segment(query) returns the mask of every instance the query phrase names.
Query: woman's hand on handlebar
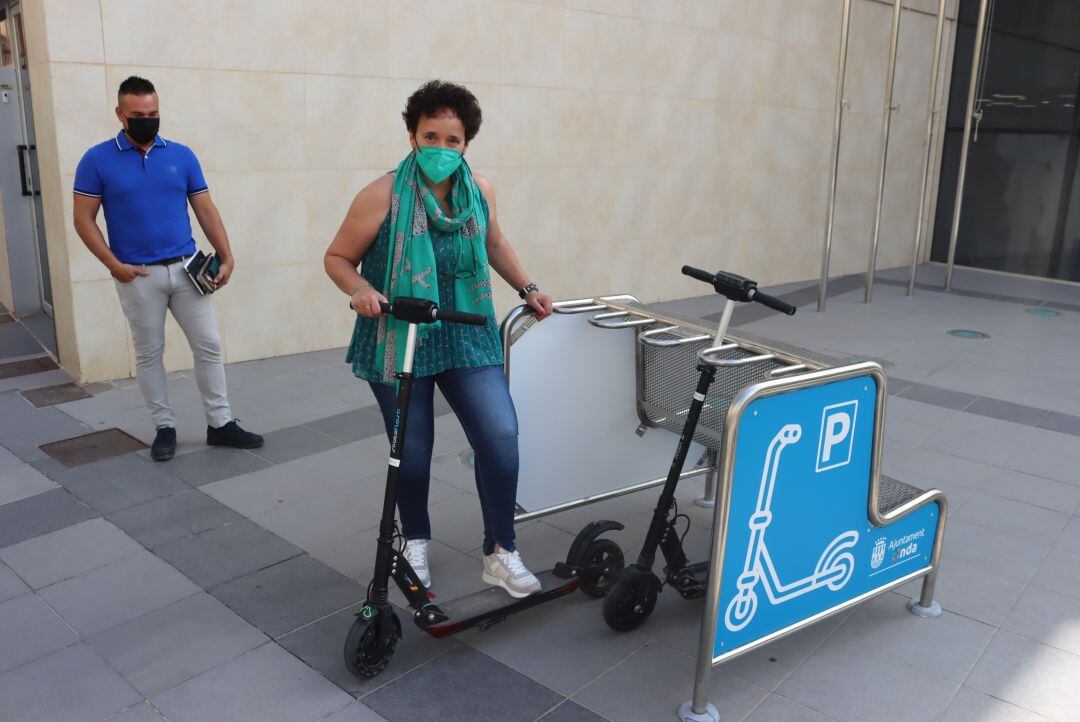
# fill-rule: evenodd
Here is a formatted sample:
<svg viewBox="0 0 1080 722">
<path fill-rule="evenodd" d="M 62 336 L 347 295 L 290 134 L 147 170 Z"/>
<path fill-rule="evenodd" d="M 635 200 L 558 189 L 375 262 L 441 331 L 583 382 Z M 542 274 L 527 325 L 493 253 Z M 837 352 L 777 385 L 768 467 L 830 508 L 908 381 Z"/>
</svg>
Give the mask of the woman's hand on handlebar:
<svg viewBox="0 0 1080 722">
<path fill-rule="evenodd" d="M 350 301 L 350 305 L 357 314 L 364 317 L 373 318 L 378 318 L 386 315 L 381 309 L 381 304 L 389 304 L 388 299 L 382 294 L 377 291 L 373 286 L 366 284 L 351 297 Z"/>
<path fill-rule="evenodd" d="M 525 303 L 535 312 L 538 319 L 541 320 L 550 315 L 553 311 L 553 305 L 552 298 L 547 294 L 538 291 L 534 291 L 526 296 Z"/>
</svg>

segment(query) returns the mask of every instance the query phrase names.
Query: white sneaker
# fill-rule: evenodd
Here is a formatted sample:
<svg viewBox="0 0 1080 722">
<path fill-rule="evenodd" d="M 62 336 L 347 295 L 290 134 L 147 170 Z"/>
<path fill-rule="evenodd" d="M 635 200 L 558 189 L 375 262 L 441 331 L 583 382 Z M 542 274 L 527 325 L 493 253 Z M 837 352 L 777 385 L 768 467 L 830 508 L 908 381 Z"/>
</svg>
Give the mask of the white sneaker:
<svg viewBox="0 0 1080 722">
<path fill-rule="evenodd" d="M 416 574 L 418 579 L 425 589 L 431 588 L 431 579 L 428 564 L 428 549 L 429 541 L 422 539 L 407 540 L 403 553 L 403 555 Z"/>
<path fill-rule="evenodd" d="M 484 556 L 483 562 L 484 570 L 481 578 L 485 583 L 504 588 L 513 598 L 523 598 L 540 590 L 541 585 L 538 579 L 526 568 L 517 551 L 510 552 L 503 550 L 499 550 L 492 554 Z"/>
</svg>

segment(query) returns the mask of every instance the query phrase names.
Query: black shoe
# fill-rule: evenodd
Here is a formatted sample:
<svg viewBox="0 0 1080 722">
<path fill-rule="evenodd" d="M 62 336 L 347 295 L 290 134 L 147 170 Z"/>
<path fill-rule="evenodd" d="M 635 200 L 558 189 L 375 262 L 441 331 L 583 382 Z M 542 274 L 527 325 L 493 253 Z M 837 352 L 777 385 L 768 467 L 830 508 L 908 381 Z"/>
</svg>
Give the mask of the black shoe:
<svg viewBox="0 0 1080 722">
<path fill-rule="evenodd" d="M 165 461 L 173 458 L 176 448 L 176 430 L 172 427 L 160 427 L 157 430 L 155 439 L 151 447 L 151 456 L 154 461 Z"/>
<path fill-rule="evenodd" d="M 242 429 L 235 419 L 218 428 L 207 426 L 207 444 L 213 446 L 226 446 L 244 449 L 250 449 L 262 447 L 265 441 L 262 436 Z"/>
</svg>

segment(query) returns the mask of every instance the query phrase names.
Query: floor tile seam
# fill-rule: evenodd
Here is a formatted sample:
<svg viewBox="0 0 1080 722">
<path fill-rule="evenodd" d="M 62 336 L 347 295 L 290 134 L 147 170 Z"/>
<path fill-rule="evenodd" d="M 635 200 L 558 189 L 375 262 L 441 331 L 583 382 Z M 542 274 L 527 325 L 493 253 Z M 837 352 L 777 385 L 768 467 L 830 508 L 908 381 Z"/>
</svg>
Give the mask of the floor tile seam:
<svg viewBox="0 0 1080 722">
<path fill-rule="evenodd" d="M 358 600 L 353 602 L 311 621 L 305 623 L 274 638 L 276 640 L 282 639 L 288 636 L 302 631 L 331 617 L 346 611 L 352 607 L 362 604 L 363 600 Z M 291 558 L 296 558 L 295 556 Z"/>
<path fill-rule="evenodd" d="M 997 468 L 1015 472 L 1031 476 L 1048 481 L 1051 481 L 1070 486 L 1080 486 L 1080 484 L 1076 484 L 1039 473 L 1030 470 L 1017 468 L 1007 465 L 1012 455 L 1018 449 L 1014 449 L 1000 464 L 994 465 Z M 1075 462 L 1077 466 L 1080 466 L 1080 460 Z"/>
<path fill-rule="evenodd" d="M 1018 502 L 1038 509 L 1065 514 L 1072 517 L 1080 507 L 1080 499 L 1077 504 L 1071 511 L 1064 511 L 1060 509 L 1047 506 L 1041 503 L 1037 503 L 1002 494 L 985 488 L 981 485 L 987 480 L 983 479 L 973 490 L 1004 500 Z M 1054 482 L 1073 488 L 1076 488 L 1080 494 L 1080 487 L 1051 479 L 1029 474 L 1027 475 L 1047 481 Z M 957 510 L 961 506 L 963 502 L 957 505 Z"/>
<path fill-rule="evenodd" d="M 606 716 L 598 713 L 585 707 L 568 696 L 558 704 L 546 712 L 541 716 L 537 718 L 535 722 L 544 722 L 544 720 L 550 719 L 550 715 L 559 708 L 567 704 L 572 704 L 580 706 L 598 717 L 605 722 L 618 722 Z"/>
<path fill-rule="evenodd" d="M 140 551 L 147 551 L 154 553 L 150 549 L 142 545 L 121 529 L 116 528 L 134 542 L 140 545 L 141 549 L 93 567 L 82 570 L 75 574 L 58 579 L 36 589 L 31 583 L 16 572 L 9 563 L 0 558 L 0 562 L 2 562 L 18 576 L 36 594 L 59 584 L 73 580 L 86 574 L 98 571 L 112 565 L 129 559 L 138 555 Z M 69 529 L 85 522 L 83 521 L 48 534 L 52 534 Z M 94 519 L 101 519 L 112 524 L 105 516 L 99 516 Z M 33 541 L 48 535 L 42 535 L 25 541 Z M 85 521 L 94 521 L 93 518 Z"/>
</svg>

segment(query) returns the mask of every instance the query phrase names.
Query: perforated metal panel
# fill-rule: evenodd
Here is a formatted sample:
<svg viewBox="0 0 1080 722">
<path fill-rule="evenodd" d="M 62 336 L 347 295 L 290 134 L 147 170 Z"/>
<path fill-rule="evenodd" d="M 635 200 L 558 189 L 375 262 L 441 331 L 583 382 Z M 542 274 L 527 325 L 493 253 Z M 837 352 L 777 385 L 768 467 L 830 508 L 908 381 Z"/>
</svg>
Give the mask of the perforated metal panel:
<svg viewBox="0 0 1080 722">
<path fill-rule="evenodd" d="M 922 490 L 882 474 L 879 483 L 879 513 L 884 515 L 923 493 Z"/>
</svg>

